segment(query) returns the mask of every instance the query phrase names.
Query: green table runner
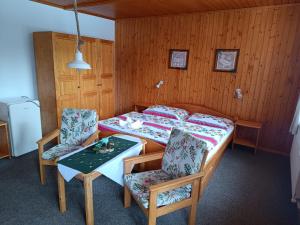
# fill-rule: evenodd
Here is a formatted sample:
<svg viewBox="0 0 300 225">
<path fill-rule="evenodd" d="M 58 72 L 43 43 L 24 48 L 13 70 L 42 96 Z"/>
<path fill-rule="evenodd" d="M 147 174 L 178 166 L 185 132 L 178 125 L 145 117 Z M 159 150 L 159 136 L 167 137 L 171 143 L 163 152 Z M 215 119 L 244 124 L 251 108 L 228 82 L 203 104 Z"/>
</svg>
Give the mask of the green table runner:
<svg viewBox="0 0 300 225">
<path fill-rule="evenodd" d="M 113 143 L 114 147 L 112 152 L 101 153 L 97 153 L 93 150 L 97 144 L 101 142 L 101 140 L 93 145 L 89 147 L 70 156 L 58 161 L 58 164 L 60 164 L 71 168 L 79 171 L 83 173 L 87 174 L 91 172 L 103 164 L 112 159 L 121 153 L 136 145 L 138 142 L 131 141 L 124 139 L 112 136 L 110 137 L 109 138 L 109 143 Z"/>
</svg>

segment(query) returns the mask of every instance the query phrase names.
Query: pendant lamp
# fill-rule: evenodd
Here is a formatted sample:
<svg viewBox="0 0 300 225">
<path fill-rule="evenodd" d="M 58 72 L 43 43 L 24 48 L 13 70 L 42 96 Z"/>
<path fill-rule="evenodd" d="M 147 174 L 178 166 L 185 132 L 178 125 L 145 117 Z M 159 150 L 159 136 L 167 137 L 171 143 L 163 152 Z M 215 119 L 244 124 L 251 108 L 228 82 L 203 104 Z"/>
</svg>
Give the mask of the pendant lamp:
<svg viewBox="0 0 300 225">
<path fill-rule="evenodd" d="M 77 2 L 78 1 L 74 0 L 74 12 L 76 21 L 77 33 L 77 40 L 76 38 L 77 46 L 76 48 L 75 59 L 71 62 L 66 65 L 70 68 L 74 68 L 78 70 L 82 70 L 91 69 L 91 66 L 83 60 L 83 56 L 80 50 L 80 48 L 83 43 L 83 41 L 81 40 L 79 24 L 77 8 Z"/>
</svg>

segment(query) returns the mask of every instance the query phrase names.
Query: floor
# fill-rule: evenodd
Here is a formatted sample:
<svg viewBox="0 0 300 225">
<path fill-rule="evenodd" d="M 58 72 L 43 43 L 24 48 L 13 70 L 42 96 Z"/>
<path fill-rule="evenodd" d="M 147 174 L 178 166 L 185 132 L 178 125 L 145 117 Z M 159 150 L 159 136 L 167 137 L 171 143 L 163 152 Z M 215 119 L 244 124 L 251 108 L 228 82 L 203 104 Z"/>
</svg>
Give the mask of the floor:
<svg viewBox="0 0 300 225">
<path fill-rule="evenodd" d="M 291 196 L 289 158 L 262 152 L 253 155 L 249 149 L 228 149 L 204 194 L 198 207 L 197 224 L 202 225 L 298 225 L 296 205 L 290 202 Z M 84 196 L 82 183 L 74 180 L 66 184 L 67 198 L 67 212 L 61 215 L 58 209 L 56 174 L 55 168 L 48 168 L 47 173 L 47 184 L 43 186 L 39 184 L 37 157 L 37 153 L 33 152 L 18 158 L 10 160 L 6 159 L 0 160 L 0 225 L 48 225 L 52 224 L 63 225 L 77 225 L 85 224 L 84 211 Z M 123 209 L 123 188 L 105 177 L 101 177 L 94 182 L 94 201 L 95 225 L 142 225 L 147 223 L 146 218 L 135 203 L 128 209 Z M 157 220 L 157 225 L 182 225 L 187 223 L 188 209 L 183 209 L 162 217 Z"/>
</svg>

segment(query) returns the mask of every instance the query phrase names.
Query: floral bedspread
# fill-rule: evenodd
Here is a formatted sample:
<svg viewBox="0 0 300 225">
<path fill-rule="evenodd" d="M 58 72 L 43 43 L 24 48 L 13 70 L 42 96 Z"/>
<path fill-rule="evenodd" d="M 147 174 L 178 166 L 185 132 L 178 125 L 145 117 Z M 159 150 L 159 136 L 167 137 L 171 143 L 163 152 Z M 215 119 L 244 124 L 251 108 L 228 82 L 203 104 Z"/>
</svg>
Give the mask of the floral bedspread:
<svg viewBox="0 0 300 225">
<path fill-rule="evenodd" d="M 148 138 L 163 144 L 167 144 L 170 136 L 171 131 L 173 127 L 179 128 L 191 133 L 195 136 L 199 138 L 207 143 L 207 147 L 209 151 L 213 149 L 227 134 L 227 133 L 233 131 L 231 130 L 227 131 L 219 128 L 196 124 L 184 121 L 172 119 L 164 117 L 154 115 L 150 115 L 136 112 L 132 112 L 108 119 L 99 121 L 99 130 L 104 131 L 114 131 L 131 134 Z M 139 121 L 143 124 L 139 127 L 132 128 L 129 124 L 134 122 Z"/>
</svg>

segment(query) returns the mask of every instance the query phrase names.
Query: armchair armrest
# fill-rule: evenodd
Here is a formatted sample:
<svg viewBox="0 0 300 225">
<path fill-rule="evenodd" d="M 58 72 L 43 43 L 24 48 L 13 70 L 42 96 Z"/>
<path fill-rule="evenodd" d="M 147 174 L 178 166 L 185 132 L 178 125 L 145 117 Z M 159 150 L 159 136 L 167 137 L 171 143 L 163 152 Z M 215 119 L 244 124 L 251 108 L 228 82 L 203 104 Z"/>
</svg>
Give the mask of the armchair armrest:
<svg viewBox="0 0 300 225">
<path fill-rule="evenodd" d="M 80 145 L 83 147 L 87 146 L 91 144 L 99 138 L 99 134 L 101 132 L 98 130 L 94 133 L 83 143 Z"/>
<path fill-rule="evenodd" d="M 55 138 L 57 138 L 58 137 L 60 133 L 60 129 L 55 129 L 55 130 L 49 133 L 41 139 L 38 141 L 37 142 L 38 145 L 41 146 L 39 145 L 44 145 L 46 144 Z"/>
<path fill-rule="evenodd" d="M 150 193 L 153 192 L 163 192 L 177 188 L 181 187 L 188 184 L 192 184 L 195 181 L 203 177 L 205 174 L 204 172 L 200 172 L 195 174 L 179 178 L 165 182 L 158 184 L 150 186 L 149 189 Z"/>
<path fill-rule="evenodd" d="M 129 163 L 138 164 L 151 161 L 161 159 L 163 156 L 164 152 L 156 152 L 158 153 L 154 153 L 142 155 L 126 158 L 124 160 L 125 163 Z"/>
<path fill-rule="evenodd" d="M 137 156 L 126 158 L 124 160 L 124 173 L 127 174 L 131 172 L 134 165 L 143 163 L 160 159 L 162 159 L 164 152 L 158 152 L 156 153 L 148 154 Z"/>
</svg>

